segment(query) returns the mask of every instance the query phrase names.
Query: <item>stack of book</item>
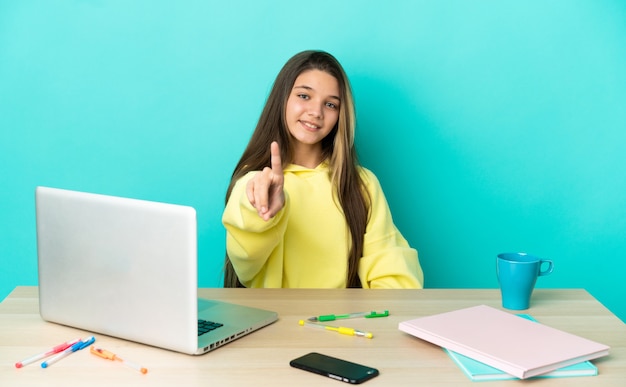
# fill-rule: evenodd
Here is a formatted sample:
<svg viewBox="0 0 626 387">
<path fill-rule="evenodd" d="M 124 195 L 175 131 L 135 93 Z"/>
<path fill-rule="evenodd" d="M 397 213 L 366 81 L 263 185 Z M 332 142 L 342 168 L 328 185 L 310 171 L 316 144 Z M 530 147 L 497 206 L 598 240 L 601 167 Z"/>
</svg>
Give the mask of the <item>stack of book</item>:
<svg viewBox="0 0 626 387">
<path fill-rule="evenodd" d="M 524 379 L 534 377 L 553 377 L 597 375 L 597 368 L 588 361 L 607 355 L 610 347 L 536 322 L 528 315 L 519 316 L 483 305 L 401 322 L 398 327 L 401 331 L 443 347 L 451 357 L 471 380 L 487 380 Z"/>
</svg>

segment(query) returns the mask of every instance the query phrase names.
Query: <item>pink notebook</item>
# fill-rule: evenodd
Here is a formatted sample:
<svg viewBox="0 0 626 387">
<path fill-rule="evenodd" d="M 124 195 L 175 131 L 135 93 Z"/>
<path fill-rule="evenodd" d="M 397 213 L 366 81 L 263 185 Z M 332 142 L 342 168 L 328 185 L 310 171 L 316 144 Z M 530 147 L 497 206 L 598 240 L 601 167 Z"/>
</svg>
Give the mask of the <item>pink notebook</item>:
<svg viewBox="0 0 626 387">
<path fill-rule="evenodd" d="M 478 306 L 401 322 L 398 327 L 402 331 L 496 368 L 522 379 L 542 374 L 566 366 L 608 355 L 610 347 L 536 322 L 528 321 L 512 314 L 484 305 Z"/>
</svg>

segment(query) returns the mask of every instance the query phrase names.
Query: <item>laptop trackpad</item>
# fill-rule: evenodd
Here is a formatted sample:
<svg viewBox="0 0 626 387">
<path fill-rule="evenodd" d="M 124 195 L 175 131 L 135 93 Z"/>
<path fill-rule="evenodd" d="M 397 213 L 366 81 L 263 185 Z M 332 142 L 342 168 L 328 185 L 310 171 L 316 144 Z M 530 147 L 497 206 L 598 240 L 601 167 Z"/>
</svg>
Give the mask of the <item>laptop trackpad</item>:
<svg viewBox="0 0 626 387">
<path fill-rule="evenodd" d="M 207 310 L 216 306 L 220 303 L 210 300 L 199 298 L 198 299 L 198 311 L 199 313 L 205 310 Z"/>
</svg>

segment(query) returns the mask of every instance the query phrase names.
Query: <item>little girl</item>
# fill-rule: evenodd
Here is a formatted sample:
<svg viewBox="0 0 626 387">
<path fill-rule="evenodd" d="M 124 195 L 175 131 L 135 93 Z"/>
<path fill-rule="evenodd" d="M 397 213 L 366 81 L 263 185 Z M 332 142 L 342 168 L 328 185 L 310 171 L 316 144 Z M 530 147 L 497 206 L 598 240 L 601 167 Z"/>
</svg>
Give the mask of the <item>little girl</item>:
<svg viewBox="0 0 626 387">
<path fill-rule="evenodd" d="M 415 249 L 411 248 L 395 226 L 379 181 L 372 172 L 359 165 L 354 144 L 355 128 L 355 109 L 349 81 L 341 65 L 332 55 L 321 51 L 304 51 L 291 58 L 278 74 L 254 132 L 232 175 L 222 220 L 227 232 L 226 246 L 225 287 L 308 288 L 423 288 L 423 274 Z"/>
</svg>

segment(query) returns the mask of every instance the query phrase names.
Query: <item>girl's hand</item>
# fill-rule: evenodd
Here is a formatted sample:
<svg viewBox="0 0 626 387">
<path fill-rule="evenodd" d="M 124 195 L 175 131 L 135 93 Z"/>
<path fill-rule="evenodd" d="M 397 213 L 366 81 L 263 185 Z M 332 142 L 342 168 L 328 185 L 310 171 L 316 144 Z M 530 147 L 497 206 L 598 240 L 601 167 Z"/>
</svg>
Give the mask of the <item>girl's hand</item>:
<svg viewBox="0 0 626 387">
<path fill-rule="evenodd" d="M 271 153 L 271 167 L 266 167 L 258 173 L 247 183 L 246 192 L 248 199 L 252 205 L 257 211 L 260 217 L 266 221 L 275 216 L 284 206 L 285 200 L 283 188 L 284 184 L 284 178 L 279 147 L 277 142 L 272 142 L 270 147 Z"/>
</svg>

